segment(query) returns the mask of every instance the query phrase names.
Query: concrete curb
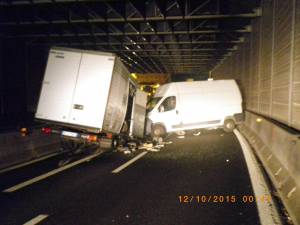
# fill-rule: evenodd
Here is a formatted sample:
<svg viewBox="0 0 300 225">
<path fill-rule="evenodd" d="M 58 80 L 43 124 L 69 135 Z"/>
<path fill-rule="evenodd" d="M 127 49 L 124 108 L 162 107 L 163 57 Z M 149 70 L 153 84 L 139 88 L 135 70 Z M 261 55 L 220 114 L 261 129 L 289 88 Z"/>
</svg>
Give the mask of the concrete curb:
<svg viewBox="0 0 300 225">
<path fill-rule="evenodd" d="M 0 134 L 0 169 L 6 168 L 14 165 L 35 159 L 50 154 L 59 150 L 60 143 L 60 139 L 58 135 L 47 135 L 43 134 L 40 130 L 34 130 L 28 135 L 23 138 L 19 132 L 13 132 Z"/>
</svg>

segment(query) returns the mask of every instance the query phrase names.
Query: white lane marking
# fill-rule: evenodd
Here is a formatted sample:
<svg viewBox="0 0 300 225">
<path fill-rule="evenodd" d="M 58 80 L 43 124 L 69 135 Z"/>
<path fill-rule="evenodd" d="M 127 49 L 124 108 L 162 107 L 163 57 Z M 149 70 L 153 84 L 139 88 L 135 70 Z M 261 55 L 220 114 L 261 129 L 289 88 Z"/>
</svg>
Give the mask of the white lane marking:
<svg viewBox="0 0 300 225">
<path fill-rule="evenodd" d="M 239 141 L 242 149 L 243 153 L 248 169 L 252 186 L 255 196 L 259 197 L 260 196 L 271 196 L 270 201 L 256 201 L 256 203 L 261 224 L 262 225 L 282 225 L 279 214 L 277 210 L 270 192 L 264 177 L 263 176 L 262 171 L 252 151 L 250 146 L 246 140 L 240 132 L 235 128 L 234 133 Z"/>
<path fill-rule="evenodd" d="M 103 153 L 97 153 L 74 162 L 66 165 L 66 166 L 61 167 L 46 173 L 36 177 L 29 180 L 16 185 L 4 190 L 3 191 L 3 192 L 8 193 L 16 191 L 32 184 L 47 178 L 51 176 L 59 173 L 65 170 L 75 166 L 82 163 L 89 161 L 94 158 L 98 156 Z"/>
<path fill-rule="evenodd" d="M 59 155 L 65 152 L 55 152 L 57 153 L 53 153 L 36 159 L 26 162 L 13 166 L 6 168 L 2 170 L 0 170 L 0 174 L 11 171 L 12 170 L 14 170 L 25 166 L 30 165 L 37 162 L 48 159 L 49 158 Z"/>
<path fill-rule="evenodd" d="M 282 170 L 281 166 L 275 174 L 275 176 L 278 176 Z"/>
<path fill-rule="evenodd" d="M 40 215 L 39 215 L 27 222 L 22 225 L 33 225 L 37 224 L 48 217 L 48 215 L 42 214 Z"/>
<path fill-rule="evenodd" d="M 289 198 L 291 198 L 292 194 L 296 191 L 296 187 L 293 187 L 290 191 L 287 196 Z"/>
<path fill-rule="evenodd" d="M 114 173 L 118 173 L 127 167 L 131 164 L 133 163 L 142 157 L 149 152 L 143 152 L 141 153 L 127 162 L 120 166 L 111 172 Z"/>
</svg>

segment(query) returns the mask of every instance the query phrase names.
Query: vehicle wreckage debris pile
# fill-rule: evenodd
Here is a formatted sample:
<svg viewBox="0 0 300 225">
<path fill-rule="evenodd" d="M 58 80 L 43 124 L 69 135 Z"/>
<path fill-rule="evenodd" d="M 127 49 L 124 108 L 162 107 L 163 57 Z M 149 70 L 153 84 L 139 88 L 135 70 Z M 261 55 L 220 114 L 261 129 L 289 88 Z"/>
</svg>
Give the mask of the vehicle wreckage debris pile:
<svg viewBox="0 0 300 225">
<path fill-rule="evenodd" d="M 164 142 L 161 140 L 155 144 L 146 142 L 141 144 L 138 147 L 137 144 L 134 142 L 130 142 L 126 145 L 128 146 L 121 146 L 116 149 L 120 152 L 122 152 L 125 154 L 130 154 L 136 151 L 137 150 L 144 150 L 154 152 L 159 152 L 165 145 L 172 144 L 172 141 Z"/>
</svg>

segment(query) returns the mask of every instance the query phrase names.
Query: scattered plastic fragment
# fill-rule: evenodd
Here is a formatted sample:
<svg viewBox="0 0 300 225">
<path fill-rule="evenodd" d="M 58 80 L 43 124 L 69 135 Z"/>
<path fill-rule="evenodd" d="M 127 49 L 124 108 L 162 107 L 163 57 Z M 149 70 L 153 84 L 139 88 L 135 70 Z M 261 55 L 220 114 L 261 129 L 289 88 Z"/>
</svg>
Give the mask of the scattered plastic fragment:
<svg viewBox="0 0 300 225">
<path fill-rule="evenodd" d="M 153 148 L 148 148 L 145 150 L 153 152 L 159 152 L 160 150 L 161 149 Z"/>
<path fill-rule="evenodd" d="M 195 136 L 199 136 L 201 133 L 201 131 L 198 132 L 193 134 Z"/>
<path fill-rule="evenodd" d="M 130 154 L 132 152 L 130 150 L 126 150 L 125 152 L 124 150 L 124 154 Z"/>
<path fill-rule="evenodd" d="M 178 131 L 175 133 L 179 136 L 181 136 L 185 135 L 185 131 Z"/>
</svg>

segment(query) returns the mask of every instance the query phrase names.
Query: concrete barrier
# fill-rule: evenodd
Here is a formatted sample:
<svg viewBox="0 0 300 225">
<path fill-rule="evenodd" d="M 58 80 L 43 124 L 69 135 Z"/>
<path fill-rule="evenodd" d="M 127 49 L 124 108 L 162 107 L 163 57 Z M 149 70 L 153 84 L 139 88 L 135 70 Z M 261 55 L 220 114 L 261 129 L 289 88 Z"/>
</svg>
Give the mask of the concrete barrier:
<svg viewBox="0 0 300 225">
<path fill-rule="evenodd" d="M 29 135 L 22 137 L 19 132 L 1 133 L 0 136 L 0 169 L 1 169 L 20 163 L 24 162 L 44 156 L 51 153 L 59 151 L 60 140 L 58 135 L 47 135 L 43 134 L 40 130 L 33 130 Z"/>
<path fill-rule="evenodd" d="M 300 134 L 293 134 L 258 115 L 248 112 L 246 112 L 245 122 L 238 127 L 254 149 L 256 154 L 261 161 L 273 184 L 276 189 L 294 224 L 300 225 L 300 138 L 299 140 Z"/>
</svg>

